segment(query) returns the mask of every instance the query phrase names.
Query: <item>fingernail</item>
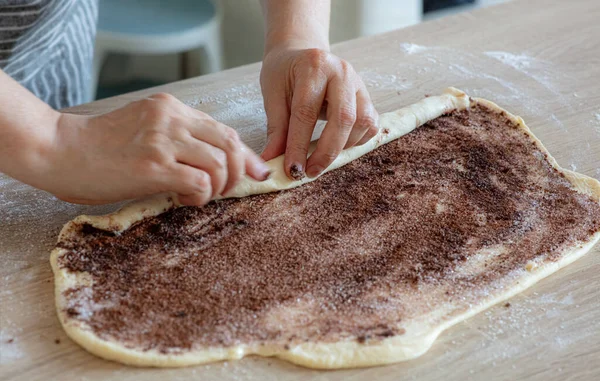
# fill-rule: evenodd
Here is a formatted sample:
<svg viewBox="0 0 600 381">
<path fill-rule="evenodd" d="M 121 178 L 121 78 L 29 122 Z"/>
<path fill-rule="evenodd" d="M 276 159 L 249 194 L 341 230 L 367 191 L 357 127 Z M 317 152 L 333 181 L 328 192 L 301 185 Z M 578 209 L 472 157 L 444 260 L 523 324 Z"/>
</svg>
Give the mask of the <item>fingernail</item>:
<svg viewBox="0 0 600 381">
<path fill-rule="evenodd" d="M 272 173 L 272 171 L 270 170 L 268 170 L 263 173 L 262 180 L 260 181 L 265 181 L 270 178 L 270 177 Z"/>
<path fill-rule="evenodd" d="M 303 170 L 302 165 L 298 164 L 292 164 L 290 168 L 290 176 L 295 180 L 300 180 L 304 178 L 305 174 Z"/>
<path fill-rule="evenodd" d="M 324 169 L 324 168 L 318 165 L 311 165 L 307 170 L 307 175 L 312 178 L 317 177 Z"/>
<path fill-rule="evenodd" d="M 263 161 L 260 161 L 255 164 L 255 168 L 256 172 L 261 174 L 264 176 L 262 177 L 267 176 L 270 171 L 270 169 L 268 165 Z"/>
</svg>

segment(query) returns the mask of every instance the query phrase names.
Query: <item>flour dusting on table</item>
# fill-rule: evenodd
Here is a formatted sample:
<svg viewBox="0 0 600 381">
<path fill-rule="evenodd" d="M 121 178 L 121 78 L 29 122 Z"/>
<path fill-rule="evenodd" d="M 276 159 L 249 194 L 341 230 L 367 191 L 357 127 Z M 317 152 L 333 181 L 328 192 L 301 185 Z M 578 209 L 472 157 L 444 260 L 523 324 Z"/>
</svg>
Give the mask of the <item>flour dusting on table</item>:
<svg viewBox="0 0 600 381">
<path fill-rule="evenodd" d="M 550 61 L 539 59 L 525 52 L 485 51 L 475 53 L 444 46 L 425 46 L 410 42 L 403 42 L 397 45 L 404 56 L 394 65 L 377 66 L 376 62 L 386 62 L 388 54 L 377 47 L 368 48 L 363 57 L 353 60 L 354 66 L 360 69 L 361 62 L 368 62 L 369 70 L 358 70 L 373 97 L 381 99 L 389 98 L 390 91 L 395 91 L 399 97 L 404 97 L 402 103 L 410 103 L 424 94 L 431 94 L 446 86 L 456 86 L 475 96 L 489 99 L 523 117 L 544 142 L 546 133 L 560 137 L 555 141 L 572 141 L 572 135 L 568 124 L 556 115 L 556 109 L 566 109 L 573 113 L 581 103 L 582 94 L 564 93 L 560 89 L 573 82 L 571 75 L 561 70 Z M 574 150 L 562 165 L 568 167 L 574 166 L 579 168 L 584 166 L 584 152 Z M 395 100 L 387 109 L 385 104 L 378 104 L 381 112 L 390 110 L 399 101 Z M 418 80 L 426 75 L 429 81 Z M 549 146 L 551 152 L 555 147 Z"/>
</svg>

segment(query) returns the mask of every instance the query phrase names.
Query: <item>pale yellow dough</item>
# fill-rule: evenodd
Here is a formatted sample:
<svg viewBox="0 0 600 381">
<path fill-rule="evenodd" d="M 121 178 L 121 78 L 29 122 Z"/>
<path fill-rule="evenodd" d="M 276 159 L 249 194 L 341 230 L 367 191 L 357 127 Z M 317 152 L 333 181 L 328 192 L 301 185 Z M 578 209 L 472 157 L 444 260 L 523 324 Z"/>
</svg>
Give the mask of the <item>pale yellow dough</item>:
<svg viewBox="0 0 600 381">
<path fill-rule="evenodd" d="M 391 363 L 415 358 L 426 352 L 440 333 L 447 328 L 515 295 L 584 255 L 600 238 L 600 232 L 596 232 L 588 241 L 563 252 L 560 261 L 532 263 L 522 269 L 499 291 L 492 293 L 469 309 L 458 313 L 449 313 L 449 306 L 440 305 L 430 314 L 403 324 L 405 335 L 390 337 L 378 342 L 361 344 L 356 341 L 344 341 L 333 343 L 311 342 L 294 346 L 287 350 L 277 346 L 242 345 L 225 348 L 209 348 L 197 349 L 181 354 L 165 354 L 154 350 L 144 351 L 127 348 L 118 342 L 100 339 L 82 322 L 68 318 L 65 312 L 66 301 L 62 293 L 67 289 L 83 285 L 89 285 L 91 281 L 85 273 L 70 273 L 58 267 L 57 260 L 65 251 L 59 247 L 52 252 L 51 262 L 55 277 L 55 291 L 58 316 L 67 334 L 75 341 L 92 353 L 104 358 L 128 364 L 142 366 L 177 367 L 223 360 L 238 359 L 246 355 L 275 356 L 294 363 L 314 368 L 345 368 L 370 366 Z M 365 145 L 344 150 L 327 171 L 338 168 L 386 143 L 405 135 L 423 124 L 453 110 L 460 110 L 470 107 L 471 102 L 466 94 L 454 88 L 449 88 L 442 95 L 429 97 L 402 109 L 381 115 L 379 135 Z M 176 204 L 176 196 L 162 195 L 133 203 L 112 214 L 101 216 L 80 216 L 65 225 L 59 236 L 59 242 L 69 237 L 75 224 L 86 222 L 98 228 L 124 231 L 132 224 L 146 217 L 159 214 Z M 230 197 L 241 197 L 296 187 L 312 180 L 290 181 L 283 171 L 283 156 L 267 162 L 274 173 L 270 179 L 261 183 L 246 179 L 234 189 Z M 578 191 L 590 195 L 600 203 L 600 181 L 559 167 L 555 160 L 548 154 L 549 160 L 554 167 L 565 175 Z M 486 100 L 476 99 L 472 101 L 504 112 L 513 120 L 538 144 L 540 150 L 547 152 L 539 140 L 534 137 L 522 119 L 503 110 L 495 104 Z"/>
</svg>

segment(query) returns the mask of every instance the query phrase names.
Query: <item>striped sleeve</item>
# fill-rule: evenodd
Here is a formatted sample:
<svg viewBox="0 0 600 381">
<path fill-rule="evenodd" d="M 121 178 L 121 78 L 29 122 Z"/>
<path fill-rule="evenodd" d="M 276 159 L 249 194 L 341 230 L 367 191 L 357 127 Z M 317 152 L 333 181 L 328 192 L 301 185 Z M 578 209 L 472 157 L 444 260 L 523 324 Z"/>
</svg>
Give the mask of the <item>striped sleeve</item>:
<svg viewBox="0 0 600 381">
<path fill-rule="evenodd" d="M 73 106 L 87 101 L 88 87 L 91 83 L 92 66 L 98 9 L 97 0 L 0 0 L 0 68 L 48 104 L 57 109 Z"/>
</svg>

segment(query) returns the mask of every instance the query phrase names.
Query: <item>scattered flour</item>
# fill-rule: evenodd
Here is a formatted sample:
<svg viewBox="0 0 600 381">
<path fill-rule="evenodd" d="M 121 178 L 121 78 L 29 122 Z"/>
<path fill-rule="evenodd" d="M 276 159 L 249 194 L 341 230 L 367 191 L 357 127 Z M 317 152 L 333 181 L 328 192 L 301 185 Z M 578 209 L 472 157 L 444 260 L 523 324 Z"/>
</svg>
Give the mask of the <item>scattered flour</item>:
<svg viewBox="0 0 600 381">
<path fill-rule="evenodd" d="M 241 84 L 225 89 L 221 89 L 217 92 L 207 95 L 198 96 L 184 101 L 185 104 L 205 112 L 218 121 L 237 130 L 242 140 L 251 148 L 257 152 L 262 150 L 266 141 L 266 117 L 261 90 L 259 85 L 257 75 L 245 80 Z M 199 88 L 197 92 L 200 94 L 204 89 Z"/>
<path fill-rule="evenodd" d="M 581 329 L 580 325 L 585 324 L 585 316 L 574 316 L 572 311 L 567 314 L 567 310 L 579 307 L 570 293 L 566 296 L 559 298 L 553 293 L 540 295 L 534 292 L 532 296 L 524 298 L 510 299 L 510 306 L 501 311 L 497 308 L 489 310 L 484 313 L 488 320 L 488 325 L 479 328 L 481 332 L 488 340 L 474 355 L 481 361 L 492 361 L 489 359 L 505 359 L 518 357 L 524 352 L 535 350 L 542 357 L 546 354 L 545 350 L 563 351 L 589 337 L 589 333 Z M 510 337 L 516 334 L 520 337 L 518 347 Z"/>
<path fill-rule="evenodd" d="M 600 112 L 596 113 L 594 113 L 594 121 L 593 119 L 594 125 L 594 129 L 599 139 L 600 137 Z"/>
<path fill-rule="evenodd" d="M 201 108 L 200 105 L 220 105 L 219 109 L 208 113 L 215 119 L 223 123 L 233 127 L 241 121 L 247 121 L 250 119 L 260 121 L 264 123 L 266 119 L 259 83 L 252 83 L 236 86 L 221 90 L 218 95 L 201 97 L 183 102 L 194 108 Z"/>
<path fill-rule="evenodd" d="M 534 59 L 524 54 L 518 55 L 513 54 L 505 52 L 493 51 L 485 52 L 485 54 L 491 57 L 498 59 L 504 63 L 513 67 L 519 70 L 524 70 L 532 67 L 532 64 Z"/>
<path fill-rule="evenodd" d="M 423 52 L 428 50 L 430 48 L 420 45 L 419 45 L 412 43 L 402 43 L 401 42 L 400 47 L 406 54 L 414 54 Z"/>
<path fill-rule="evenodd" d="M 368 57 L 371 69 L 360 73 L 365 76 L 370 91 L 374 93 L 392 89 L 404 90 L 417 87 L 417 83 L 413 81 L 428 72 L 441 73 L 428 82 L 418 84 L 419 88 L 435 94 L 445 87 L 454 86 L 461 88 L 471 95 L 480 96 L 505 105 L 510 105 L 512 110 L 526 117 L 530 115 L 548 118 L 554 125 L 567 132 L 561 121 L 555 116 L 551 116 L 557 105 L 544 99 L 539 99 L 540 88 L 553 95 L 552 101 L 571 107 L 557 89 L 560 82 L 568 80 L 565 74 L 554 67 L 551 63 L 522 54 L 516 55 L 505 52 L 488 52 L 477 54 L 446 47 L 417 45 L 412 43 L 400 43 L 400 50 L 407 55 L 406 60 L 401 60 L 390 70 L 390 66 L 382 67 L 373 67 L 372 62 L 380 58 L 385 61 L 385 55 L 374 50 Z M 508 80 L 496 74 L 499 70 L 494 69 L 498 62 L 515 70 L 526 80 L 533 80 L 534 84 Z M 398 85 L 399 77 L 404 80 Z M 472 86 L 475 81 L 477 86 Z M 382 54 L 379 58 L 376 54 Z"/>
<path fill-rule="evenodd" d="M 375 62 L 386 62 L 390 53 L 379 49 L 368 49 L 363 57 L 354 60 L 353 64 L 359 68 L 362 60 L 369 65 L 369 70 L 360 71 L 369 90 L 374 98 L 390 99 L 390 91 L 396 91 L 401 98 L 410 89 L 414 97 L 401 100 L 400 103 L 411 103 L 419 99 L 422 94 L 435 94 L 445 87 L 452 86 L 458 87 L 473 96 L 489 99 L 514 113 L 523 117 L 534 130 L 544 132 L 539 134 L 542 139 L 549 129 L 553 129 L 553 136 L 566 141 L 573 139 L 572 131 L 555 113 L 555 109 L 566 109 L 574 112 L 575 108 L 581 106 L 575 100 L 582 98 L 579 93 L 563 93 L 561 89 L 566 88 L 573 83 L 572 76 L 549 61 L 536 58 L 524 52 L 516 53 L 500 51 L 491 51 L 474 53 L 443 46 L 425 46 L 407 42 L 397 44 L 404 56 L 393 65 L 378 66 Z M 584 164 L 584 157 L 587 151 L 579 151 L 573 153 L 563 165 L 579 167 Z M 429 81 L 418 80 L 425 75 Z M 542 124 L 544 129 L 535 130 Z M 600 131 L 600 120 L 597 125 Z M 387 108 L 382 111 L 392 110 Z M 397 100 L 392 104 L 398 104 Z"/>
<path fill-rule="evenodd" d="M 0 365 L 6 365 L 25 356 L 25 353 L 17 337 L 23 332 L 23 329 L 16 323 L 2 316 L 0 334 Z"/>
<path fill-rule="evenodd" d="M 412 87 L 412 83 L 406 79 L 394 74 L 381 74 L 371 70 L 364 70 L 359 72 L 359 74 L 363 80 L 366 86 L 372 89 L 390 89 L 399 91 L 409 89 Z"/>
<path fill-rule="evenodd" d="M 524 54 L 512 54 L 507 52 L 495 51 L 491 51 L 489 52 L 485 52 L 485 55 L 494 58 L 524 74 L 535 80 L 548 90 L 548 91 L 562 99 L 563 95 L 557 88 L 553 80 L 553 65 L 549 62 L 533 58 Z M 572 109 L 569 102 L 565 99 L 562 103 Z"/>
</svg>

